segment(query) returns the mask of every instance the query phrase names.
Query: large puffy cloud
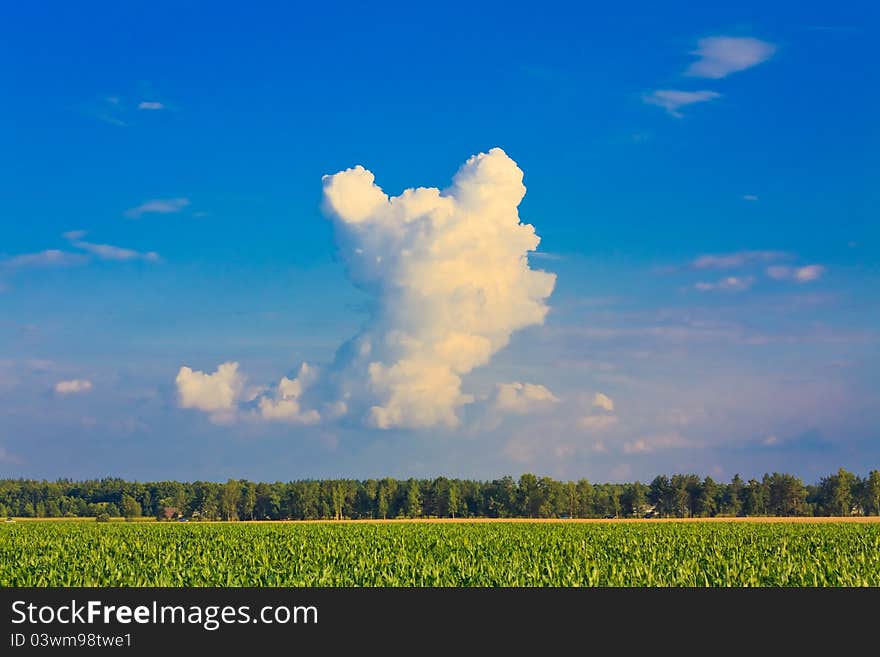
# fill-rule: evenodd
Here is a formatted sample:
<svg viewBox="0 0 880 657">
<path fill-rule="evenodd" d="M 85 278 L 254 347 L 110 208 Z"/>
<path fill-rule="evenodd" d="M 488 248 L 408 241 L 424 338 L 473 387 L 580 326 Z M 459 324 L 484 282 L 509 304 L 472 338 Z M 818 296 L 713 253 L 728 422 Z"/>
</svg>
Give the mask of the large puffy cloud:
<svg viewBox="0 0 880 657">
<path fill-rule="evenodd" d="M 239 364 L 235 362 L 227 362 L 220 364 L 214 373 L 208 374 L 184 366 L 180 368 L 175 381 L 177 387 L 179 403 L 182 408 L 193 408 L 210 413 L 214 421 L 226 421 L 234 416 L 238 402 L 243 398 L 245 378 L 238 370 Z"/>
<path fill-rule="evenodd" d="M 338 244 L 352 282 L 375 298 L 374 313 L 361 331 L 339 349 L 333 362 L 317 373 L 308 367 L 294 379 L 283 378 L 278 386 L 257 401 L 260 417 L 307 422 L 344 415 L 379 428 L 457 426 L 459 409 L 475 399 L 462 391 L 462 378 L 507 345 L 514 331 L 543 322 L 548 311 L 545 301 L 554 288 L 555 275 L 529 267 L 527 256 L 540 242 L 532 225 L 521 223 L 517 208 L 525 193 L 522 170 L 500 148 L 471 157 L 457 172 L 449 189 L 413 188 L 391 198 L 376 184 L 374 175 L 360 165 L 323 178 L 324 211 L 334 223 Z M 195 372 L 182 377 L 188 383 Z"/>
<path fill-rule="evenodd" d="M 324 209 L 334 221 L 342 253 L 353 281 L 377 298 L 377 310 L 366 327 L 337 355 L 335 384 L 340 399 L 368 400 L 367 421 L 377 427 L 422 427 L 458 424 L 457 408 L 474 400 L 461 391 L 462 376 L 485 363 L 508 342 L 513 331 L 543 322 L 548 310 L 545 300 L 553 290 L 555 275 L 529 268 L 527 253 L 536 249 L 540 240 L 531 225 L 520 223 L 517 208 L 525 193 L 522 170 L 499 147 L 470 158 L 456 174 L 451 187 L 442 191 L 436 188 L 409 189 L 390 199 L 375 183 L 373 174 L 359 166 L 324 178 Z"/>
</svg>

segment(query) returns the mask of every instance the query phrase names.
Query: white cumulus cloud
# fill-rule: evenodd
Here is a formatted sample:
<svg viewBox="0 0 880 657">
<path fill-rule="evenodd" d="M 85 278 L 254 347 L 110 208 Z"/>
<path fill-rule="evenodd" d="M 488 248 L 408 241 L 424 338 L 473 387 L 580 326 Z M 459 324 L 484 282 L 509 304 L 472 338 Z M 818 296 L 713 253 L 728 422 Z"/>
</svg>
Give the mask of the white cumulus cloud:
<svg viewBox="0 0 880 657">
<path fill-rule="evenodd" d="M 458 171 L 447 189 L 418 187 L 390 197 L 376 184 L 374 174 L 360 165 L 323 178 L 324 211 L 333 222 L 339 247 L 351 281 L 374 298 L 372 315 L 361 331 L 338 349 L 335 359 L 307 382 L 286 379 L 257 401 L 262 415 L 269 420 L 285 416 L 303 422 L 325 417 L 345 416 L 379 428 L 453 426 L 459 423 L 458 410 L 475 399 L 462 390 L 462 378 L 508 344 L 513 331 L 543 323 L 548 310 L 545 302 L 555 285 L 555 275 L 530 268 L 527 256 L 540 242 L 533 226 L 520 222 L 518 206 L 524 195 L 523 172 L 503 150 L 495 148 L 470 158 Z M 538 385 L 525 394 L 538 395 Z"/>
<path fill-rule="evenodd" d="M 698 40 L 698 48 L 690 53 L 696 55 L 700 58 L 690 65 L 685 74 L 689 76 L 716 79 L 724 78 L 733 73 L 745 70 L 768 60 L 777 50 L 776 45 L 754 38 L 746 37 L 712 36 Z"/>
<path fill-rule="evenodd" d="M 340 246 L 352 281 L 376 297 L 377 309 L 366 328 L 337 354 L 336 381 L 340 395 L 369 400 L 368 421 L 376 427 L 458 425 L 457 409 L 474 399 L 461 391 L 462 376 L 489 361 L 492 355 L 507 344 L 513 331 L 543 322 L 548 310 L 545 301 L 554 287 L 555 275 L 530 268 L 526 255 L 540 243 L 533 226 L 520 222 L 517 208 L 525 193 L 522 171 L 499 147 L 472 157 L 460 168 L 448 189 L 426 188 L 407 189 L 397 197 L 388 197 L 376 184 L 372 173 L 359 166 L 324 178 L 324 208 L 334 221 Z"/>
<path fill-rule="evenodd" d="M 55 384 L 54 389 L 57 394 L 64 395 L 80 393 L 89 391 L 92 387 L 91 381 L 84 379 L 75 379 L 71 380 L 60 381 Z"/>
</svg>

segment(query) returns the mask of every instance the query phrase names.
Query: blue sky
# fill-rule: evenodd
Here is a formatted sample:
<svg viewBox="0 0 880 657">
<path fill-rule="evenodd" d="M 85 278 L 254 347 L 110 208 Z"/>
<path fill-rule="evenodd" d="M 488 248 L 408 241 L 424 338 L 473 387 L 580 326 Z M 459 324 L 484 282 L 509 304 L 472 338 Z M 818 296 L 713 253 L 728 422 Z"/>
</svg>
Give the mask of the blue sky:
<svg viewBox="0 0 880 657">
<path fill-rule="evenodd" d="M 859 472 L 880 466 L 878 174 L 877 8 L 866 2 L 819 6 L 742 2 L 725 8 L 643 2 L 617 9 L 559 2 L 514 9 L 507 3 L 448 3 L 438 6 L 342 4 L 305 9 L 285 3 L 249 7 L 176 3 L 107 3 L 87 14 L 66 2 L 6 8 L 0 30 L 0 196 L 0 476 L 265 479 L 336 476 L 463 476 L 485 478 L 527 471 L 602 481 L 647 478 L 664 471 L 693 471 L 722 478 L 785 469 L 812 481 L 842 465 Z M 446 189 L 467 158 L 499 146 L 523 173 L 526 192 L 518 214 L 542 239 L 525 270 L 555 273 L 553 293 L 529 297 L 547 311 L 543 320 L 512 315 L 500 330 L 510 341 L 455 371 L 470 402 L 449 402 L 455 426 L 404 402 L 401 419 L 380 427 L 354 412 L 332 419 L 330 388 L 354 385 L 355 369 L 332 364 L 338 348 L 353 336 L 386 337 L 404 325 L 388 325 L 398 302 L 384 287 L 378 292 L 352 275 L 345 213 L 322 210 L 322 177 L 362 164 L 391 197 L 416 186 Z M 178 376 L 183 366 L 208 375 L 234 361 L 247 382 L 222 411 L 203 386 L 185 398 Z M 268 421 L 254 409 L 261 398 L 284 401 L 282 377 L 307 390 L 283 421 Z M 348 406 L 398 407 L 375 385 Z M 316 384 L 299 375 L 303 361 L 317 367 Z"/>
</svg>

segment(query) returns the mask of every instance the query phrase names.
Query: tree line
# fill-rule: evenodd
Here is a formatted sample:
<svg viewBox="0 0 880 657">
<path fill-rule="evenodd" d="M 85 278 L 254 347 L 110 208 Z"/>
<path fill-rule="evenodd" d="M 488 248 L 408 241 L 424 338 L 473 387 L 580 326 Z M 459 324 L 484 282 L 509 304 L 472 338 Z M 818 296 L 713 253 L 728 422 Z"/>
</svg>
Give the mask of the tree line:
<svg viewBox="0 0 880 657">
<path fill-rule="evenodd" d="M 805 485 L 799 477 L 782 473 L 765 474 L 761 479 L 744 480 L 737 474 L 728 484 L 691 474 L 659 475 L 649 483 L 592 483 L 587 480 L 562 481 L 527 473 L 516 479 L 508 476 L 490 481 L 439 478 L 431 479 L 304 480 L 272 483 L 230 480 L 225 483 L 205 481 L 186 482 L 168 481 L 142 483 L 115 478 L 82 481 L 10 479 L 0 480 L 0 516 L 41 517 L 155 516 L 159 519 L 254 520 L 361 519 L 434 517 L 443 518 L 566 518 L 772 516 L 827 516 L 880 515 L 880 471 L 874 469 L 863 478 L 842 468 L 815 484 Z"/>
</svg>

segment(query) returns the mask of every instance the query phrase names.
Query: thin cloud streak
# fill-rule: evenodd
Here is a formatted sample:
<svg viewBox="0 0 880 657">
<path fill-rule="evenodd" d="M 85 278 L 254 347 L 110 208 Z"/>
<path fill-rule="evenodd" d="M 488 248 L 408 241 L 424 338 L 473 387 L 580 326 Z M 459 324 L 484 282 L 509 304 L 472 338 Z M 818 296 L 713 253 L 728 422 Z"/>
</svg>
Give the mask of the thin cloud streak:
<svg viewBox="0 0 880 657">
<path fill-rule="evenodd" d="M 699 103 L 707 102 L 721 97 L 720 93 L 708 90 L 690 91 L 663 89 L 646 93 L 643 97 L 643 102 L 647 104 L 659 106 L 665 109 L 667 113 L 676 118 L 683 118 L 683 114 L 679 110 L 684 107 Z"/>
<path fill-rule="evenodd" d="M 826 271 L 825 266 L 815 264 L 800 267 L 774 266 L 767 268 L 767 275 L 775 280 L 787 280 L 802 283 L 811 282 L 817 280 L 823 276 Z"/>
<path fill-rule="evenodd" d="M 160 258 L 159 254 L 153 251 L 142 253 L 134 250 L 107 244 L 99 244 L 82 241 L 73 241 L 72 245 L 96 256 L 102 260 L 119 261 L 125 261 L 141 259 L 150 262 L 158 262 Z"/>
<path fill-rule="evenodd" d="M 146 214 L 170 214 L 180 212 L 190 204 L 190 199 L 183 197 L 178 198 L 164 199 L 152 199 L 125 211 L 124 215 L 129 218 L 139 218 Z"/>
<path fill-rule="evenodd" d="M 102 260 L 115 261 L 119 261 L 142 260 L 150 262 L 157 262 L 161 259 L 158 253 L 153 251 L 143 252 L 108 244 L 93 243 L 80 239 L 86 235 L 86 231 L 78 230 L 64 232 L 63 237 L 70 241 L 72 247 L 88 252 Z"/>
<path fill-rule="evenodd" d="M 57 382 L 54 387 L 55 392 L 60 395 L 65 395 L 76 394 L 90 391 L 93 387 L 91 381 L 84 379 L 75 379 L 71 380 L 66 380 Z"/>
<path fill-rule="evenodd" d="M 690 263 L 690 267 L 697 270 L 708 269 L 727 269 L 736 268 L 755 263 L 763 263 L 787 259 L 793 256 L 789 253 L 781 251 L 763 250 L 749 250 L 720 254 L 704 254 L 697 257 Z"/>
<path fill-rule="evenodd" d="M 703 292 L 719 290 L 732 292 L 745 291 L 751 288 L 755 281 L 753 276 L 744 277 L 728 276 L 716 282 L 697 282 L 694 286 L 695 289 Z"/>
<path fill-rule="evenodd" d="M 69 267 L 83 264 L 89 260 L 85 255 L 54 249 L 49 249 L 40 252 L 16 255 L 0 261 L 0 268 L 11 271 L 16 270 L 36 268 Z"/>
</svg>

